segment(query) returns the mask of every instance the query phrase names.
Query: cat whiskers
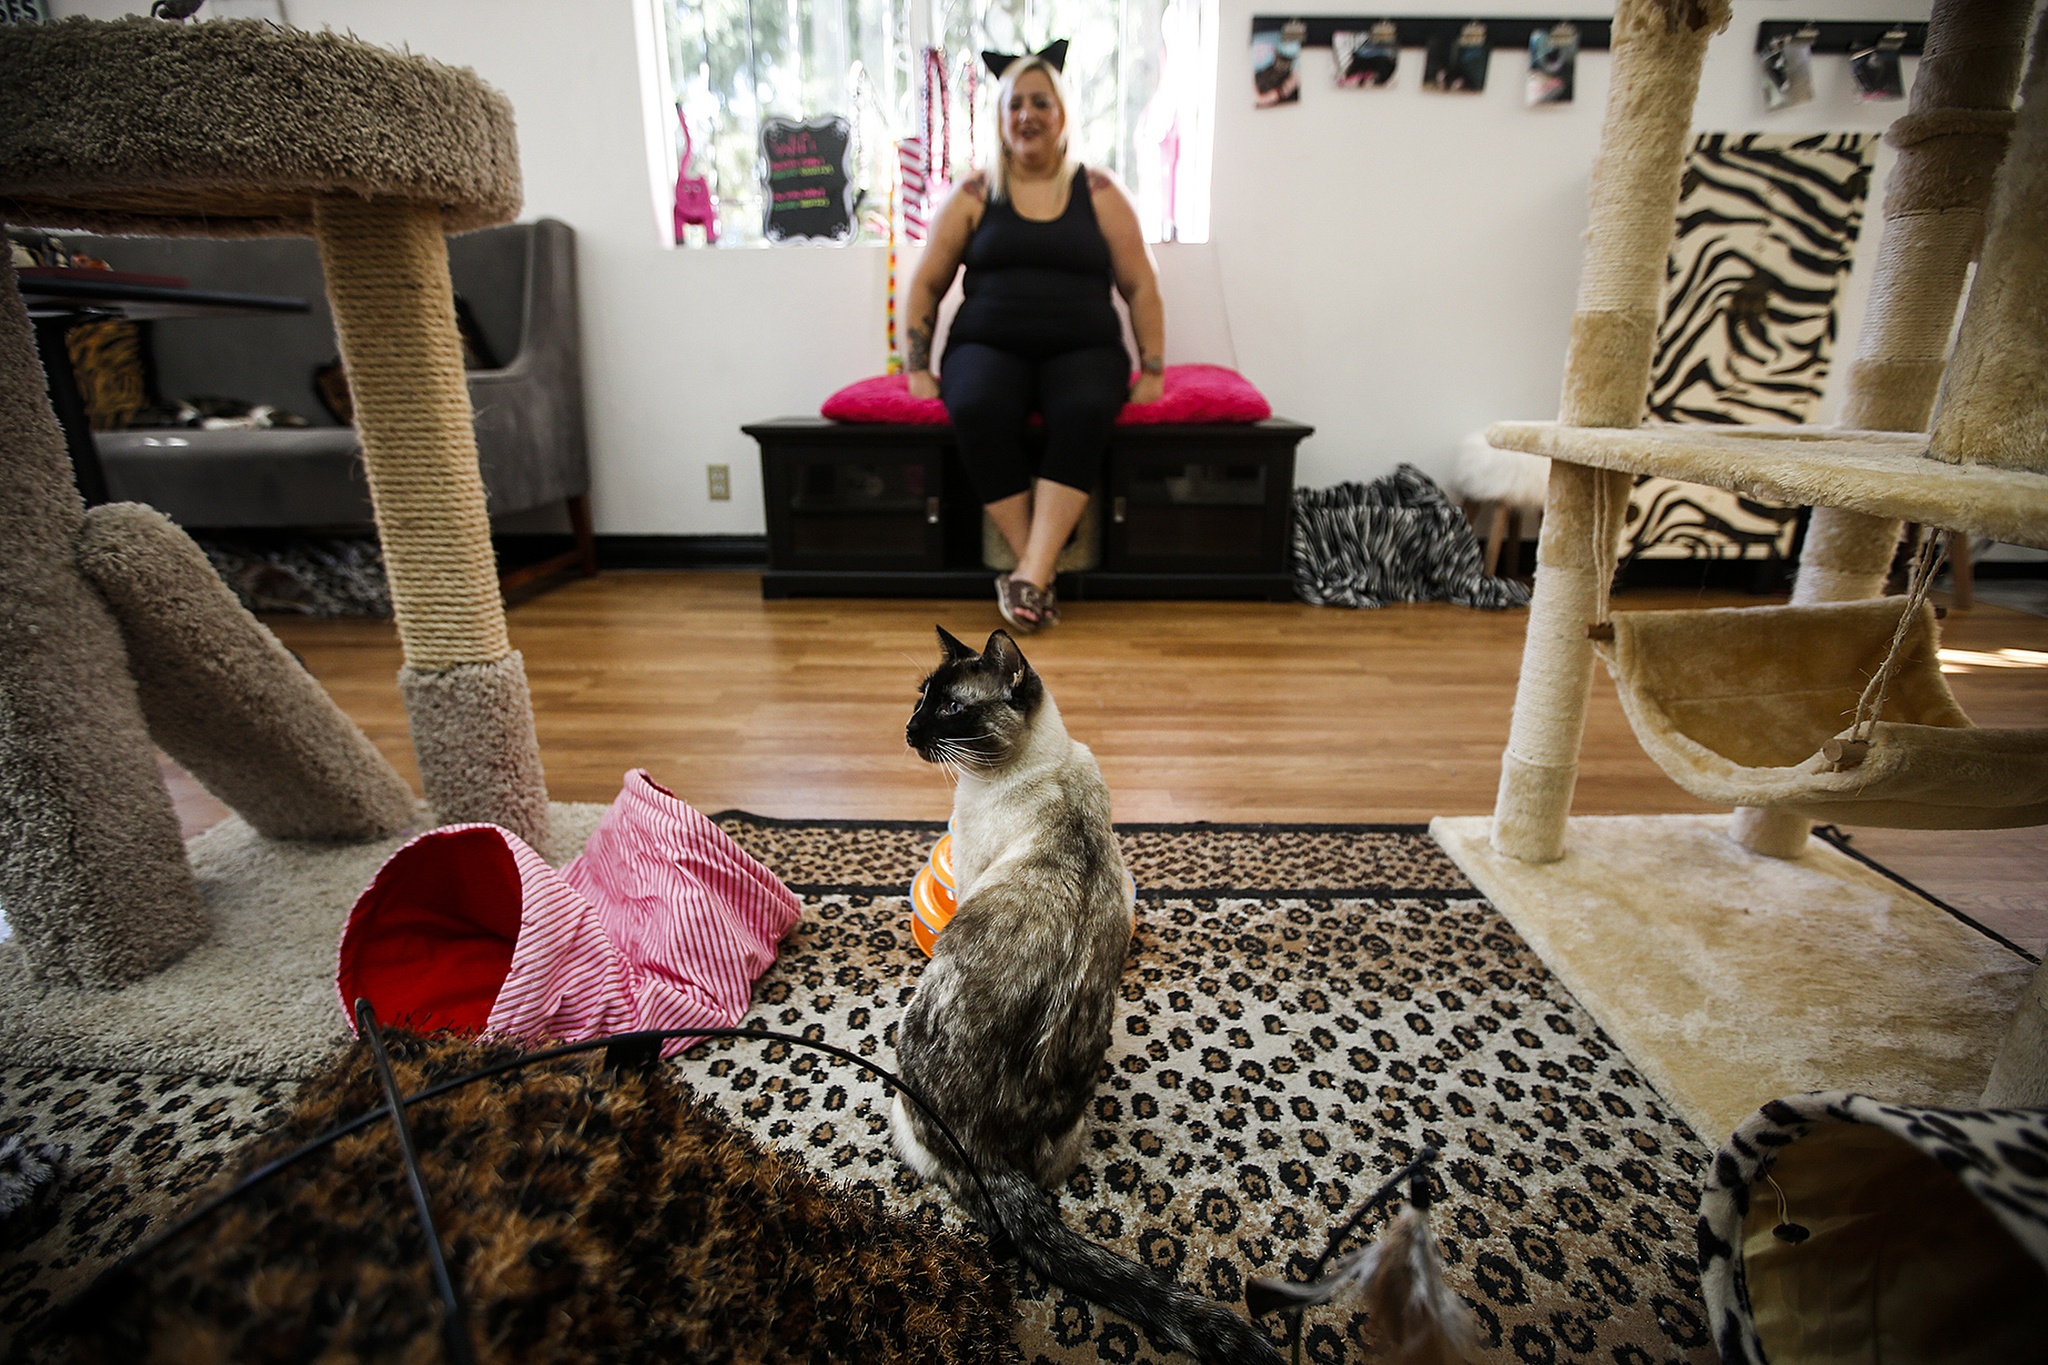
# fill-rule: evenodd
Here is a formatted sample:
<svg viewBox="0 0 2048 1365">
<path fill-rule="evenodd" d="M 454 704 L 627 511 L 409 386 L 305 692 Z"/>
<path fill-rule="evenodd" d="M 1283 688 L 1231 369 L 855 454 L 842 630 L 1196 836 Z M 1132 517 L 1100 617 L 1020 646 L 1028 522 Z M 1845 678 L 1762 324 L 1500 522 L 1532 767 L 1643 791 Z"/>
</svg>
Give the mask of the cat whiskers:
<svg viewBox="0 0 2048 1365">
<path fill-rule="evenodd" d="M 960 738 L 944 738 L 934 741 L 932 749 L 937 761 L 951 772 L 956 782 L 960 772 L 987 766 L 982 756 L 968 747 L 971 743 L 993 738 L 992 733 Z"/>
</svg>

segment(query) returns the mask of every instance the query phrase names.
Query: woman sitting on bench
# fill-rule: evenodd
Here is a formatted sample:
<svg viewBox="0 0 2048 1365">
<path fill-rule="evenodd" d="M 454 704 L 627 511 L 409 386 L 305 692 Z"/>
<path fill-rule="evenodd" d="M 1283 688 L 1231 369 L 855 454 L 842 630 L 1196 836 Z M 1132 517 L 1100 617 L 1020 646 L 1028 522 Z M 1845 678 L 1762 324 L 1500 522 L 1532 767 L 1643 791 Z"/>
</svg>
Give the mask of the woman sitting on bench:
<svg viewBox="0 0 2048 1365">
<path fill-rule="evenodd" d="M 908 389 L 915 398 L 941 397 L 956 432 L 958 447 L 986 510 L 1017 557 L 1016 569 L 995 581 L 1004 620 L 1023 633 L 1059 623 L 1054 586 L 1057 559 L 1097 484 L 1111 429 L 1124 403 L 1158 401 L 1163 370 L 1163 313 L 1154 264 L 1129 195 L 1107 171 L 1082 166 L 1069 156 L 1063 41 L 1029 57 L 983 54 L 1001 82 L 998 99 L 1001 150 L 993 167 L 962 182 L 939 212 L 909 295 Z M 930 354 L 938 304 L 965 263 L 965 300 L 952 321 L 939 378 L 931 375 Z M 1109 288 L 1113 284 L 1127 302 L 1142 361 L 1135 384 Z M 1035 469 L 1026 453 L 1025 428 L 1034 410 L 1045 424 L 1045 454 Z"/>
</svg>

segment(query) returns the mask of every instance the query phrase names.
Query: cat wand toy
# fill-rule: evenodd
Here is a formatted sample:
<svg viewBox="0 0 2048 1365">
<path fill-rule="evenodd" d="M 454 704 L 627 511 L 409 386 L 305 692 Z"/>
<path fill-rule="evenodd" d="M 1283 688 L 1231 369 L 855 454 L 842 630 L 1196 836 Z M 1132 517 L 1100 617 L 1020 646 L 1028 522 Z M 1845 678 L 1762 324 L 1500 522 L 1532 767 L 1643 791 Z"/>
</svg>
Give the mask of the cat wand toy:
<svg viewBox="0 0 2048 1365">
<path fill-rule="evenodd" d="M 1331 1301 L 1348 1290 L 1361 1290 L 1372 1316 L 1382 1319 L 1399 1359 L 1446 1364 L 1471 1360 L 1476 1338 L 1468 1307 L 1443 1279 L 1441 1257 L 1426 1220 L 1433 1197 L 1428 1167 L 1442 1155 L 1436 1147 L 1425 1144 L 1414 1159 L 1390 1176 L 1328 1240 L 1311 1282 L 1302 1285 L 1275 1278 L 1254 1278 L 1247 1283 L 1246 1308 L 1253 1319 L 1278 1310 L 1290 1313 L 1288 1335 L 1293 1365 L 1300 1365 L 1305 1309 Z M 1406 1180 L 1409 1209 L 1398 1217 L 1379 1240 L 1344 1258 L 1333 1273 L 1324 1273 L 1331 1258 L 1369 1212 L 1386 1201 Z"/>
</svg>

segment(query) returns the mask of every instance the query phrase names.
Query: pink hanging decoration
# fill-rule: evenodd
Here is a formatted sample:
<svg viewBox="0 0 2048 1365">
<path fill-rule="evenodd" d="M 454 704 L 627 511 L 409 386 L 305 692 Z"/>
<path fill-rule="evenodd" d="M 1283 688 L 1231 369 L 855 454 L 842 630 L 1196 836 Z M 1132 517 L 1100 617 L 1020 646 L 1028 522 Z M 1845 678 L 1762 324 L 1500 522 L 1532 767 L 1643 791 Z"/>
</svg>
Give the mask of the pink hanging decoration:
<svg viewBox="0 0 2048 1365">
<path fill-rule="evenodd" d="M 969 52 L 963 62 L 961 75 L 964 98 L 964 109 L 967 126 L 968 150 L 968 164 L 971 175 L 980 171 L 978 156 L 978 112 L 976 103 L 978 88 L 978 75 L 979 59 Z"/>
<path fill-rule="evenodd" d="M 897 141 L 899 176 L 902 187 L 901 199 L 904 235 L 909 241 L 920 242 L 925 239 L 930 204 L 927 174 L 927 145 L 922 138 L 914 137 Z"/>
<path fill-rule="evenodd" d="M 684 244 L 686 225 L 694 224 L 704 227 L 706 244 L 716 244 L 718 233 L 716 208 L 705 177 L 687 174 L 693 151 L 693 143 L 687 121 L 679 105 L 677 111 L 681 140 L 673 215 L 673 232 L 676 245 Z"/>
<path fill-rule="evenodd" d="M 921 135 L 897 141 L 905 237 L 911 241 L 925 241 L 931 216 L 950 180 L 950 112 L 947 106 L 947 81 L 944 52 L 934 47 L 924 52 L 923 83 L 919 104 Z"/>
<path fill-rule="evenodd" d="M 1178 117 L 1176 116 L 1161 139 L 1163 232 L 1163 240 L 1178 241 L 1178 191 L 1177 182 L 1181 143 Z"/>
<path fill-rule="evenodd" d="M 925 138 L 928 148 L 934 149 L 937 174 L 930 187 L 932 199 L 936 202 L 944 188 L 951 180 L 950 147 L 950 101 L 947 74 L 943 50 L 935 47 L 927 49 L 925 56 Z"/>
</svg>

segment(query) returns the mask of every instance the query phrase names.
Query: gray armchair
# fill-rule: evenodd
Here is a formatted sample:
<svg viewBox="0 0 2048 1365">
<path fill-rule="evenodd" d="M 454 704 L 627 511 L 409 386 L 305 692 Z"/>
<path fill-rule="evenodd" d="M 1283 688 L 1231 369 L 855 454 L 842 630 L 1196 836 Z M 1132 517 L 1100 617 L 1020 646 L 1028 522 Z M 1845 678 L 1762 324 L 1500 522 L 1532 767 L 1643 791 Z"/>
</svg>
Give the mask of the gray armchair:
<svg viewBox="0 0 2048 1365">
<path fill-rule="evenodd" d="M 314 390 L 313 371 L 338 353 L 317 250 L 305 239 L 73 238 L 66 240 L 120 269 L 183 276 L 195 287 L 304 297 L 313 305 L 308 314 L 170 320 L 154 323 L 158 388 L 168 399 L 210 394 L 275 405 L 306 417 L 314 426 L 255 430 L 144 429 L 95 433 L 111 497 L 151 505 L 189 529 L 368 527 L 373 515 L 356 432 L 330 416 Z M 596 572 L 590 523 L 573 229 L 558 220 L 543 219 L 453 236 L 448 243 L 452 281 L 500 366 L 468 372 L 482 479 L 492 517 L 565 504 L 578 547 L 568 555 L 503 576 L 507 589 L 568 567 Z"/>
</svg>

